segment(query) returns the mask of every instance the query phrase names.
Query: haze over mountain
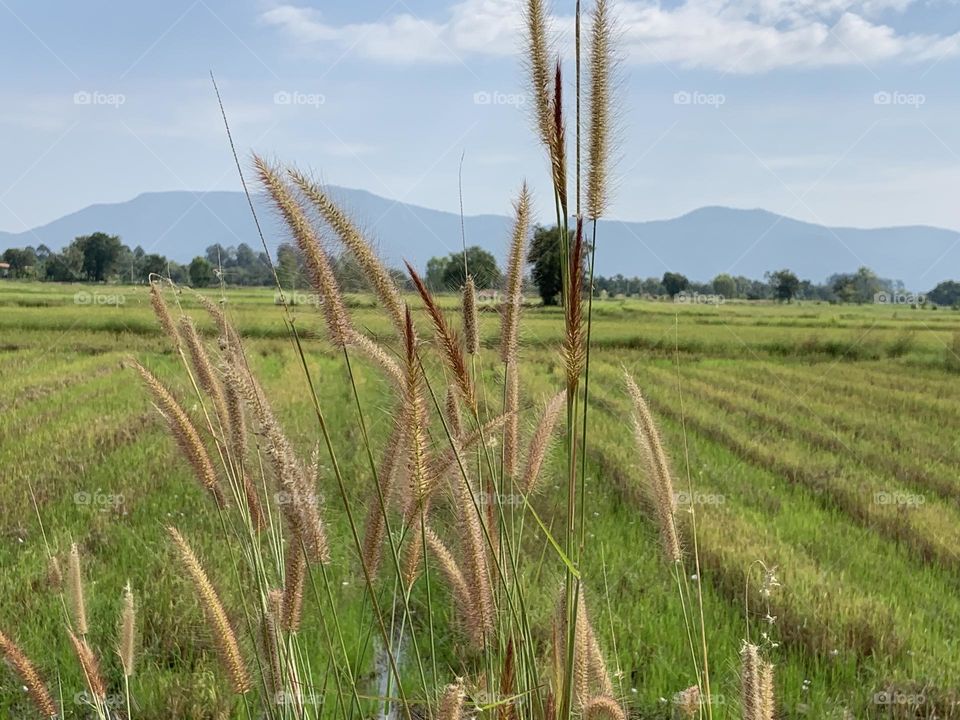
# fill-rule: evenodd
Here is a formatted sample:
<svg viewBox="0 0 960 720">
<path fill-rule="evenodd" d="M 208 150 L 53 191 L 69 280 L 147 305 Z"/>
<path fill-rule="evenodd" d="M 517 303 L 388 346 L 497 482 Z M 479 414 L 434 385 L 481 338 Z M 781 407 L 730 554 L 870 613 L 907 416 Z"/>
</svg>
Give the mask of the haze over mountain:
<svg viewBox="0 0 960 720">
<path fill-rule="evenodd" d="M 819 226 L 756 209 L 704 207 L 676 218 L 641 222 L 601 221 L 596 271 L 601 275 L 658 276 L 671 269 L 703 282 L 722 272 L 760 279 L 766 271 L 788 267 L 804 279 L 820 282 L 835 272 L 849 272 L 864 264 L 883 277 L 902 280 L 909 290 L 926 291 L 945 279 L 960 277 L 960 232 L 928 226 L 865 229 Z M 261 246 L 245 196 L 239 192 L 200 192 L 173 191 L 144 193 L 126 202 L 93 205 L 22 233 L 0 232 L 0 249 L 42 244 L 59 251 L 76 236 L 99 231 L 120 235 L 125 244 L 186 262 L 213 244 L 236 245 L 244 241 L 256 250 Z M 397 202 L 360 190 L 334 187 L 331 191 L 376 242 L 383 257 L 393 266 L 405 258 L 422 268 L 429 258 L 458 250 L 462 244 L 459 215 Z M 511 220 L 506 216 L 482 215 L 465 217 L 466 243 L 487 248 L 503 260 Z M 261 197 L 254 200 L 271 251 L 288 237 L 276 215 L 267 208 Z"/>
</svg>

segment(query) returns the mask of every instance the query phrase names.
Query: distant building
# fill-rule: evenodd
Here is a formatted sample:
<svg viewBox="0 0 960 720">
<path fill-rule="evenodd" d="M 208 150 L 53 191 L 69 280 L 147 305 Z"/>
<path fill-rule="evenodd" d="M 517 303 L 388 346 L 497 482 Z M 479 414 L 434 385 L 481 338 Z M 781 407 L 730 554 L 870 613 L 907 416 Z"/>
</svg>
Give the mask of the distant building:
<svg viewBox="0 0 960 720">
<path fill-rule="evenodd" d="M 6 277 L 9 275 L 10 263 L 0 262 L 0 277 Z"/>
</svg>

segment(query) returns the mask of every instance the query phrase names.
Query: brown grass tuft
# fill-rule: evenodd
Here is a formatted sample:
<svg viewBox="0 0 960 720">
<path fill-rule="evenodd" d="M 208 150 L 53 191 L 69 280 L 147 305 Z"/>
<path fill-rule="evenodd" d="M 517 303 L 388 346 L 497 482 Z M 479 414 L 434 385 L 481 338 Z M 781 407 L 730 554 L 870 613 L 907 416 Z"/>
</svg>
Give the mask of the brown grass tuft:
<svg viewBox="0 0 960 720">
<path fill-rule="evenodd" d="M 180 345 L 180 339 L 174 322 L 162 294 L 158 282 L 151 280 L 150 285 L 150 299 L 154 312 L 163 331 L 174 345 L 175 349 L 179 349 Z"/>
<path fill-rule="evenodd" d="M 135 626 L 136 620 L 134 598 L 129 580 L 123 593 L 123 602 L 120 619 L 119 642 L 118 652 L 125 677 L 131 677 L 134 673 L 135 651 Z"/>
<path fill-rule="evenodd" d="M 440 701 L 438 716 L 439 720 L 462 720 L 464 716 L 463 709 L 465 694 L 465 687 L 462 679 L 458 678 L 456 683 L 447 685 L 444 690 L 443 694 Z"/>
<path fill-rule="evenodd" d="M 483 629 L 474 622 L 476 617 L 474 605 L 474 594 L 471 589 L 460 566 L 449 549 L 431 528 L 427 526 L 426 533 L 427 547 L 447 583 L 456 608 L 456 617 L 459 624 L 467 634 L 474 648 L 483 648 Z"/>
<path fill-rule="evenodd" d="M 216 473 L 206 448 L 194 424 L 180 404 L 161 382 L 148 370 L 138 362 L 133 361 L 134 366 L 141 376 L 143 381 L 153 396 L 157 408 L 167 421 L 175 440 L 192 467 L 197 478 L 202 486 L 213 494 L 219 505 L 224 505 L 222 492 L 219 486 Z"/>
<path fill-rule="evenodd" d="M 628 391 L 631 397 L 634 409 L 633 418 L 636 439 L 642 459 L 645 463 L 650 483 L 662 541 L 667 557 L 671 562 L 680 562 L 682 555 L 675 520 L 675 499 L 671 472 L 657 427 L 652 414 L 636 383 L 628 373 L 624 371 Z"/>
<path fill-rule="evenodd" d="M 85 597 L 79 553 L 77 543 L 72 543 L 68 557 L 67 585 L 69 589 L 69 596 L 73 618 L 77 632 L 81 635 L 86 635 L 88 631 Z"/>
<path fill-rule="evenodd" d="M 461 415 L 461 410 L 457 394 L 451 385 L 447 391 L 445 405 L 445 416 L 447 427 L 452 438 L 457 439 L 461 437 L 463 433 L 463 427 Z"/>
<path fill-rule="evenodd" d="M 762 703 L 760 674 L 761 672 L 759 652 L 757 646 L 745 641 L 741 649 L 741 702 L 744 720 L 762 720 Z"/>
<path fill-rule="evenodd" d="M 84 674 L 88 688 L 92 694 L 101 701 L 106 698 L 106 686 L 101 675 L 97 658 L 85 640 L 77 637 L 72 631 L 68 629 L 68 635 Z"/>
<path fill-rule="evenodd" d="M 5 658 L 13 670 L 20 678 L 27 690 L 28 696 L 40 714 L 47 718 L 58 716 L 59 712 L 48 689 L 31 661 L 14 641 L 0 631 L 0 656 Z"/>
<path fill-rule="evenodd" d="M 611 110 L 611 78 L 613 61 L 612 44 L 613 29 L 607 0 L 595 0 L 592 17 L 589 57 L 589 75 L 588 160 L 586 196 L 587 217 L 594 220 L 604 213 L 608 204 L 608 182 L 612 125 Z"/>
<path fill-rule="evenodd" d="M 342 210 L 319 185 L 310 180 L 305 174 L 295 169 L 289 169 L 288 173 L 307 200 L 311 203 L 347 249 L 353 254 L 398 331 L 402 334 L 404 325 L 404 304 L 394 281 L 363 235 Z"/>
<path fill-rule="evenodd" d="M 313 286 L 319 294 L 331 342 L 337 347 L 343 347 L 347 342 L 351 325 L 330 260 L 305 212 L 278 169 L 272 167 L 259 156 L 254 155 L 254 164 L 261 183 L 267 191 L 289 228 L 301 252 Z"/>
<path fill-rule="evenodd" d="M 583 712 L 583 716 L 584 720 L 627 720 L 627 716 L 619 703 L 611 697 L 607 696 L 599 696 L 591 699 L 584 705 Z"/>
<path fill-rule="evenodd" d="M 774 720 L 776 709 L 776 705 L 774 679 L 774 667 L 770 662 L 761 661 L 760 667 L 759 678 L 760 711 L 759 720 Z"/>
<path fill-rule="evenodd" d="M 451 328 L 445 316 L 426 287 L 422 279 L 410 263 L 405 261 L 405 265 L 412 280 L 425 305 L 434 326 L 436 338 L 441 348 L 443 357 L 454 377 L 462 398 L 470 408 L 474 408 L 476 404 L 473 386 L 467 367 L 462 346 L 455 330 Z"/>
<path fill-rule="evenodd" d="M 300 538 L 295 535 L 290 538 L 286 549 L 284 569 L 284 584 L 281 621 L 283 629 L 289 632 L 298 631 L 301 623 L 306 564 Z"/>
<path fill-rule="evenodd" d="M 554 86 L 551 104 L 553 123 L 550 152 L 552 180 L 560 205 L 561 217 L 566 218 L 568 214 L 566 155 L 566 139 L 563 112 L 562 90 L 563 84 L 561 62 L 557 60 L 554 73 Z"/>
<path fill-rule="evenodd" d="M 527 0 L 525 7 L 525 16 L 527 35 L 527 44 L 526 61 L 529 67 L 530 81 L 536 116 L 536 124 L 541 141 L 546 148 L 552 149 L 553 126 L 552 107 L 550 93 L 550 77 L 548 44 L 547 9 L 543 0 Z"/>
<path fill-rule="evenodd" d="M 584 269 L 584 242 L 582 218 L 578 218 L 574 243 L 570 248 L 569 285 L 567 289 L 565 315 L 566 322 L 563 355 L 566 369 L 568 390 L 572 393 L 577 387 L 584 365 L 586 354 L 586 340 L 583 313 Z"/>
<path fill-rule="evenodd" d="M 505 364 L 515 363 L 518 356 L 519 343 L 518 336 L 520 314 L 522 307 L 522 286 L 526 244 L 529 231 L 530 196 L 525 182 L 515 205 L 515 217 L 508 259 L 504 302 L 502 310 L 500 348 L 500 359 Z"/>
<path fill-rule="evenodd" d="M 477 355 L 479 351 L 479 327 L 477 309 L 476 287 L 472 276 L 468 275 L 463 289 L 462 302 L 463 323 L 466 351 L 470 355 Z"/>
<path fill-rule="evenodd" d="M 199 601 L 211 630 L 222 663 L 227 673 L 233 690 L 240 695 L 251 689 L 251 681 L 239 645 L 237 638 L 220 598 L 195 554 L 185 539 L 177 529 L 171 526 L 167 530 L 175 545 L 182 565 L 193 582 Z"/>
<path fill-rule="evenodd" d="M 561 392 L 554 396 L 546 406 L 528 448 L 525 467 L 520 485 L 521 490 L 525 495 L 535 492 L 540 478 L 542 466 L 553 434 L 556 423 L 565 405 L 566 398 L 565 393 Z"/>
</svg>

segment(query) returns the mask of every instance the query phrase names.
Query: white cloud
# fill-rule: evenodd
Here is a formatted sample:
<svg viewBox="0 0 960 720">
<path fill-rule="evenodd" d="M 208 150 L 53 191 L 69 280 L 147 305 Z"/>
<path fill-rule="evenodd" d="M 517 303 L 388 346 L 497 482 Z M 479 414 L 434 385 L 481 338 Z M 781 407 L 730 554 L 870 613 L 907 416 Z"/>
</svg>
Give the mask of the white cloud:
<svg viewBox="0 0 960 720">
<path fill-rule="evenodd" d="M 929 61 L 960 54 L 960 32 L 944 35 L 903 33 L 879 21 L 880 15 L 903 12 L 919 0 L 686 0 L 669 9 L 656 0 L 622 0 L 617 5 L 627 60 L 637 64 L 660 63 L 746 74 L 788 67 L 820 67 L 894 61 L 907 63 Z M 333 61 L 342 55 L 397 63 L 429 63 L 466 61 L 473 54 L 510 55 L 519 49 L 522 20 L 519 0 L 462 0 L 449 8 L 446 17 L 427 19 L 403 11 L 367 22 L 336 25 L 326 22 L 319 10 L 284 4 L 262 13 L 262 21 L 279 29 L 304 49 L 323 53 Z M 566 19 L 557 19 L 557 25 L 566 25 Z"/>
</svg>

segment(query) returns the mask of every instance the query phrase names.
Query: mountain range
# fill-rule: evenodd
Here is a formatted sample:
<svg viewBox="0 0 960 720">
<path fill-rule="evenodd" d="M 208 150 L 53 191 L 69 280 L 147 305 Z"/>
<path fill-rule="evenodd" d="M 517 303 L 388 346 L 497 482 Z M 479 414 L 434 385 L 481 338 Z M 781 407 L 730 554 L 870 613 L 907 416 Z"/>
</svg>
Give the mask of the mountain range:
<svg viewBox="0 0 960 720">
<path fill-rule="evenodd" d="M 903 226 L 866 229 L 815 225 L 759 209 L 704 207 L 671 219 L 632 222 L 609 220 L 598 223 L 597 274 L 656 277 L 670 270 L 704 282 L 722 272 L 761 279 L 766 272 L 788 267 L 803 279 L 821 282 L 833 273 L 850 272 L 865 264 L 882 277 L 903 281 L 908 289 L 919 292 L 929 290 L 942 280 L 960 277 L 960 232 L 929 226 Z M 120 236 L 124 243 L 185 263 L 216 242 L 226 247 L 244 242 L 257 250 L 262 246 L 244 193 L 170 191 L 144 193 L 124 202 L 91 205 L 39 227 L 17 233 L 0 232 L 0 248 L 46 245 L 52 250 L 62 249 L 76 236 L 102 231 Z M 361 190 L 333 187 L 329 190 L 374 242 L 387 263 L 399 266 L 404 258 L 422 269 L 429 258 L 457 251 L 461 246 L 461 217 L 457 214 L 398 202 Z M 479 245 L 504 258 L 511 222 L 507 216 L 474 215 L 463 218 L 467 245 Z M 278 217 L 267 206 L 263 197 L 253 198 L 269 249 L 289 239 Z"/>
</svg>

